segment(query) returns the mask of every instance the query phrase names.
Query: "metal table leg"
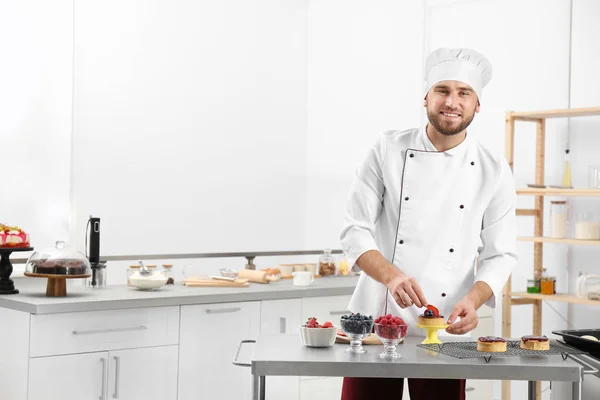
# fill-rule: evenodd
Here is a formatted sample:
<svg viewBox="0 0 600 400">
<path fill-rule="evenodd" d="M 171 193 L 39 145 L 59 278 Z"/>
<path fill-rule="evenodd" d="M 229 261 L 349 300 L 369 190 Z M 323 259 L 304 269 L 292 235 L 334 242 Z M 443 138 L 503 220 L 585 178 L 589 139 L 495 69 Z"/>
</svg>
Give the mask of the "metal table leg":
<svg viewBox="0 0 600 400">
<path fill-rule="evenodd" d="M 265 394 L 266 388 L 266 377 L 264 376 L 260 376 L 260 400 L 265 400 L 265 398 L 266 392 Z"/>
<path fill-rule="evenodd" d="M 537 387 L 536 382 L 537 381 L 528 381 L 528 400 L 536 400 Z"/>
<path fill-rule="evenodd" d="M 582 400 L 582 381 L 578 381 L 580 382 L 573 382 L 572 387 L 572 400 Z"/>
<path fill-rule="evenodd" d="M 266 377 L 265 376 L 261 376 L 253 375 L 252 386 L 253 390 L 252 391 L 252 399 L 255 400 L 265 400 L 266 381 Z"/>
<path fill-rule="evenodd" d="M 255 400 L 259 400 L 259 376 L 255 375 L 252 375 L 252 399 Z"/>
</svg>

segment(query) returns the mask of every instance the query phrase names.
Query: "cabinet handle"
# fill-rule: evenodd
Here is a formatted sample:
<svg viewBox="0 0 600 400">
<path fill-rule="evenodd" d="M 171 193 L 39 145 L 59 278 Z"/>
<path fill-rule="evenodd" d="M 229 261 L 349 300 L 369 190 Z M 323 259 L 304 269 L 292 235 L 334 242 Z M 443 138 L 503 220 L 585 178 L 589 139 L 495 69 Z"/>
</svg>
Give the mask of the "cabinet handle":
<svg viewBox="0 0 600 400">
<path fill-rule="evenodd" d="M 146 330 L 148 326 L 140 326 L 135 327 L 117 328 L 109 329 L 87 330 L 76 330 L 72 331 L 73 336 L 74 335 L 78 335 L 95 334 L 101 333 L 122 332 L 129 331 Z"/>
<path fill-rule="evenodd" d="M 105 372 L 106 360 L 103 358 L 101 358 L 100 361 L 102 366 L 101 383 L 101 394 L 99 398 L 99 400 L 105 400 L 105 391 L 104 386 L 105 376 Z"/>
<path fill-rule="evenodd" d="M 286 317 L 280 317 L 280 333 L 284 334 L 285 332 L 286 334 Z"/>
<path fill-rule="evenodd" d="M 212 309 L 207 309 L 206 312 L 208 314 L 214 314 L 227 313 L 231 313 L 241 311 L 241 308 L 239 307 L 232 307 L 232 308 Z"/>
<path fill-rule="evenodd" d="M 115 386 L 114 393 L 112 397 L 115 399 L 119 399 L 119 389 L 120 363 L 120 357 L 115 356 L 114 358 L 115 364 Z"/>
<path fill-rule="evenodd" d="M 474 391 L 476 389 L 473 387 L 466 387 L 465 389 L 465 393 L 466 392 Z"/>
<path fill-rule="evenodd" d="M 348 311 L 344 310 L 340 310 L 342 311 L 330 311 L 330 315 L 334 316 L 335 315 L 341 315 L 348 314 Z"/>
</svg>

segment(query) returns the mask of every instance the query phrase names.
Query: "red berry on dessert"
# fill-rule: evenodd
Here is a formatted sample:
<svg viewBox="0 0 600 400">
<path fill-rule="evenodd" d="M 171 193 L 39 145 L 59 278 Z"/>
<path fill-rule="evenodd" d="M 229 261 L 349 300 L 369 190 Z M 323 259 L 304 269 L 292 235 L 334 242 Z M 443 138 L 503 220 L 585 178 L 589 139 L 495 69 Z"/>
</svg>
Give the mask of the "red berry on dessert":
<svg viewBox="0 0 600 400">
<path fill-rule="evenodd" d="M 441 327 L 445 325 L 444 316 L 440 315 L 439 310 L 435 307 L 431 305 L 426 305 L 426 309 L 422 315 L 418 317 L 418 324 L 425 326 L 436 326 Z"/>
</svg>

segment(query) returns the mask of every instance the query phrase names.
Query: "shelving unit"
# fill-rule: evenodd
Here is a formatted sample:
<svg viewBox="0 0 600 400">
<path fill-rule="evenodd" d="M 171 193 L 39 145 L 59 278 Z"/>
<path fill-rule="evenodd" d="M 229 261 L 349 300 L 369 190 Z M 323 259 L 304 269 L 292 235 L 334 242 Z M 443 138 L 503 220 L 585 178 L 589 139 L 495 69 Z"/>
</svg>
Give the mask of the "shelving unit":
<svg viewBox="0 0 600 400">
<path fill-rule="evenodd" d="M 534 196 L 534 209 L 516 209 L 516 216 L 529 216 L 534 218 L 534 237 L 519 237 L 518 240 L 533 242 L 534 252 L 534 272 L 541 273 L 543 262 L 543 243 L 554 243 L 574 245 L 600 245 L 600 241 L 592 240 L 560 239 L 543 237 L 544 196 L 580 196 L 593 197 L 600 196 L 600 189 L 592 189 L 534 188 L 528 187 L 517 189 L 517 195 L 529 195 Z M 512 170 L 514 165 L 514 155 L 515 121 L 528 121 L 536 124 L 536 143 L 535 184 L 540 186 L 544 185 L 545 137 L 545 124 L 547 118 L 563 118 L 593 116 L 600 116 L 600 107 L 588 108 L 537 111 L 533 112 L 506 112 L 505 149 L 506 157 Z M 511 337 L 511 306 L 516 305 L 531 304 L 533 308 L 533 334 L 538 335 L 542 334 L 541 330 L 542 314 L 542 301 L 557 301 L 577 304 L 600 305 L 600 301 L 582 299 L 566 294 L 546 295 L 511 291 L 511 279 L 510 277 L 503 291 L 503 312 L 502 333 L 503 337 Z M 510 400 L 510 381 L 502 381 L 502 400 Z M 540 381 L 538 383 L 537 400 L 541 399 Z"/>
</svg>

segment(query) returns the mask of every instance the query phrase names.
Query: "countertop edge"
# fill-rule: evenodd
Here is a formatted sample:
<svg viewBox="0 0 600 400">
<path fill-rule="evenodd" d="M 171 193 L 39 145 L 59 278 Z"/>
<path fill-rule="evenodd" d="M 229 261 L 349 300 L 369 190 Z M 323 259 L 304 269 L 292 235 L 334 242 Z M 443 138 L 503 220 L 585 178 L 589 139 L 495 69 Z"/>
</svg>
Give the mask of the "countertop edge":
<svg viewBox="0 0 600 400">
<path fill-rule="evenodd" d="M 137 308 L 192 305 L 272 300 L 278 300 L 310 297 L 352 295 L 355 283 L 353 279 L 353 284 L 349 281 L 347 286 L 312 286 L 306 287 L 284 286 L 274 289 L 268 288 L 264 291 L 241 292 L 207 293 L 174 294 L 173 296 L 163 296 L 155 298 L 147 298 L 125 299 L 121 298 L 111 299 L 98 298 L 98 300 L 77 302 L 78 301 L 70 301 L 63 303 L 57 302 L 49 304 L 37 304 L 27 298 L 20 297 L 10 298 L 20 294 L 0 296 L 0 308 L 10 309 L 36 315 L 75 312 L 98 311 Z"/>
</svg>

